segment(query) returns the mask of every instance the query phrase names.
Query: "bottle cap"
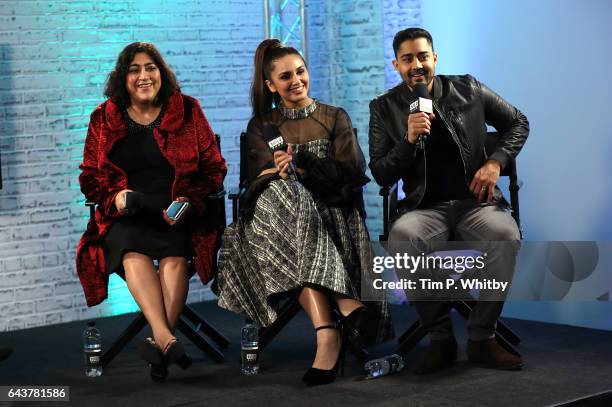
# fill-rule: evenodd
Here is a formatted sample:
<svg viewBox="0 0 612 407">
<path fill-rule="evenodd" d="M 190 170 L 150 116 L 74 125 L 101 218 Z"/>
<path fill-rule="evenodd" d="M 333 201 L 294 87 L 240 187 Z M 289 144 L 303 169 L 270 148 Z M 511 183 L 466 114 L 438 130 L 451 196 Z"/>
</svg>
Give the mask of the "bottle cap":
<svg viewBox="0 0 612 407">
<path fill-rule="evenodd" d="M 88 321 L 87 324 L 88 327 L 92 327 L 95 326 L 95 321 Z"/>
</svg>

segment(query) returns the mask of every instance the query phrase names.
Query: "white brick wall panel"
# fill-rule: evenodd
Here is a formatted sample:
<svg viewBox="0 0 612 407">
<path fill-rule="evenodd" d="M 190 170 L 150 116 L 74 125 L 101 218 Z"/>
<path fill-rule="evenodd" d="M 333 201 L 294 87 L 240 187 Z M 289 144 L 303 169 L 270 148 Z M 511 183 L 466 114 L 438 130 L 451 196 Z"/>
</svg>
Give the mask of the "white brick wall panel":
<svg viewBox="0 0 612 407">
<path fill-rule="evenodd" d="M 15 330 L 21 329 L 25 329 L 39 326 L 44 325 L 44 316 L 40 315 L 31 315 L 29 316 L 13 318 L 9 319 L 6 326 L 6 330 L 10 331 Z"/>
<path fill-rule="evenodd" d="M 49 281 L 49 275 L 45 272 L 38 270 L 21 270 L 23 271 L 9 272 L 3 272 L 0 276 L 2 279 L 2 284 L 3 288 L 13 287 L 17 287 L 29 285 L 34 285 L 43 284 Z M 30 253 L 23 253 L 26 254 L 32 254 Z"/>
<path fill-rule="evenodd" d="M 2 193 L 5 196 L 21 194 L 29 192 L 29 182 L 25 181 L 20 181 L 18 182 L 4 183 Z M 6 224 L 4 218 L 0 218 L 0 226 L 11 226 L 8 224 Z M 22 214 L 6 214 L 12 216 L 19 216 Z M 4 161 L 5 157 L 3 157 L 3 165 Z M 8 162 L 7 165 L 8 168 Z"/>
<path fill-rule="evenodd" d="M 41 268 L 42 264 L 42 257 L 38 255 L 33 255 L 35 256 L 25 256 L 22 258 L 23 262 L 23 269 L 26 270 L 30 270 L 37 269 Z"/>
<path fill-rule="evenodd" d="M 8 258 L 1 261 L 3 265 L 2 270 L 8 272 L 21 270 L 22 268 L 23 263 L 21 258 Z"/>
<path fill-rule="evenodd" d="M 15 299 L 15 290 L 13 289 L 0 289 L 0 303 L 13 302 Z M 1 315 L 0 318 L 1 320 Z"/>
<path fill-rule="evenodd" d="M 34 301 L 19 301 L 15 302 L 0 304 L 0 316 L 14 316 L 29 315 L 34 312 Z"/>
<path fill-rule="evenodd" d="M 64 309 L 60 311 L 56 312 L 46 313 L 44 315 L 45 321 L 45 325 L 55 324 L 56 323 L 64 323 L 74 321 L 80 319 L 80 315 L 81 313 L 79 309 L 72 308 L 70 309 Z"/>
<path fill-rule="evenodd" d="M 31 181 L 30 184 L 29 192 L 32 193 L 50 192 L 58 190 L 66 190 L 69 184 L 67 179 L 64 177 L 57 177 L 59 178 L 51 179 L 39 180 Z"/>
<path fill-rule="evenodd" d="M 112 299 L 93 309 L 86 308 L 81 288 L 74 270 L 75 245 L 85 226 L 87 215 L 76 181 L 90 111 L 103 100 L 102 87 L 119 51 L 130 41 L 147 40 L 155 42 L 184 83 L 183 90 L 202 100 L 213 128 L 224 136 L 224 151 L 230 160 L 237 160 L 237 138 L 250 116 L 248 96 L 253 52 L 262 35 L 261 2 L 243 0 L 238 1 L 128 2 L 105 1 L 99 2 L 28 2 L 2 1 L 0 5 L 0 143 L 2 149 L 4 188 L 0 194 L 0 233 L 14 240 L 0 244 L 0 259 L 18 259 L 23 261 L 8 264 L 0 260 L 0 270 L 4 299 L 17 289 L 24 296 L 49 295 L 51 286 L 56 290 L 51 294 L 65 297 L 60 310 L 1 319 L 0 330 L 15 329 L 111 314 L 119 306 L 134 304 L 123 286 L 116 305 Z M 189 299 L 211 298 L 210 291 L 197 283 Z M 51 298 L 39 298 L 41 308 L 52 307 Z M 245 12 L 253 16 L 248 22 L 243 19 Z M 237 173 L 238 165 L 231 163 L 231 171 Z M 204 74 L 217 70 L 218 76 Z M 238 115 L 231 113 L 236 106 Z"/>
<path fill-rule="evenodd" d="M 17 226 L 21 226 L 25 225 L 29 223 L 29 216 L 25 213 L 8 213 L 4 211 L 0 215 L 0 224 L 2 228 L 0 230 L 4 230 L 7 228 Z M 0 248 L 1 251 L 1 245 Z"/>
<path fill-rule="evenodd" d="M 66 120 L 62 118 L 60 119 L 41 119 L 29 120 L 25 121 L 25 128 L 24 132 L 28 134 L 36 134 L 54 132 L 62 131 L 66 129 Z"/>
<path fill-rule="evenodd" d="M 129 11 L 129 3 L 121 1 L 97 1 L 96 4 L 96 11 L 103 13 L 120 13 Z"/>
<path fill-rule="evenodd" d="M 41 285 L 20 287 L 14 289 L 15 293 L 15 298 L 21 301 L 25 300 L 38 299 L 49 297 L 52 297 L 54 293 L 54 289 L 53 284 L 43 284 Z"/>
<path fill-rule="evenodd" d="M 41 299 L 36 301 L 36 312 L 41 313 L 58 310 L 66 310 L 71 309 L 73 304 L 71 296 L 54 296 L 56 297 L 45 299 Z"/>
<path fill-rule="evenodd" d="M 22 103 L 23 99 L 23 93 L 16 93 L 9 91 L 2 91 L 0 94 L 0 106 L 8 106 Z M 4 82 L 5 81 L 10 81 L 10 77 L 0 77 L 0 81 Z"/>
<path fill-rule="evenodd" d="M 0 197 L 0 212 L 5 211 L 13 211 L 19 208 L 20 207 L 18 198 L 16 197 Z"/>
<path fill-rule="evenodd" d="M 80 308 L 80 320 L 86 320 L 93 319 L 101 317 L 106 316 L 109 311 L 107 306 L 99 306 L 95 307 Z"/>
<path fill-rule="evenodd" d="M 3 179 L 7 181 L 13 180 L 35 178 L 44 178 L 48 173 L 48 166 L 45 164 L 26 164 L 28 165 L 9 166 L 5 176 L 3 172 Z M 22 150 L 28 147 L 33 148 L 35 143 L 33 135 L 32 137 L 22 137 L 16 138 L 15 149 L 18 150 Z"/>
</svg>

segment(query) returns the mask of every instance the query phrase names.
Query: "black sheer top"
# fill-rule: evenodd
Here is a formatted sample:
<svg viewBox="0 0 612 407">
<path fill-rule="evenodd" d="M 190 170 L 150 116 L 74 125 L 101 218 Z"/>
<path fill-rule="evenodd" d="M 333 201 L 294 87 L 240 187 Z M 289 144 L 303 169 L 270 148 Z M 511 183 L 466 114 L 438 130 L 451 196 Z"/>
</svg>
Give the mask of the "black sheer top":
<svg viewBox="0 0 612 407">
<path fill-rule="evenodd" d="M 286 143 L 301 145 L 317 140 L 325 139 L 330 140 L 326 158 L 307 151 L 300 151 L 293 156 L 296 167 L 304 169 L 304 175 L 299 176 L 299 180 L 319 199 L 331 206 L 355 206 L 363 211 L 362 187 L 370 180 L 365 174 L 366 168 L 365 158 L 356 137 L 348 114 L 341 108 L 315 102 L 318 106 L 305 117 L 290 118 L 279 108 L 273 110 L 261 118 L 251 118 L 247 128 L 247 184 L 248 190 L 246 200 L 255 200 L 268 183 L 281 177 L 276 173 L 258 176 L 264 170 L 274 168 L 273 154 L 269 148 L 263 136 L 263 128 L 269 124 L 277 126 Z"/>
</svg>

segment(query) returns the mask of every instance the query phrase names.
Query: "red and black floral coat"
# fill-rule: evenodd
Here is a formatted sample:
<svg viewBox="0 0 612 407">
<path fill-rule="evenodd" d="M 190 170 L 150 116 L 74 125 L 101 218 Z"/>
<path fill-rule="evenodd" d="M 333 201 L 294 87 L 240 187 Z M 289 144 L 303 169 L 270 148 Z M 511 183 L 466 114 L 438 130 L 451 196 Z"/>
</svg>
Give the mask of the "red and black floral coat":
<svg viewBox="0 0 612 407">
<path fill-rule="evenodd" d="M 174 168 L 175 176 L 172 188 L 172 199 L 183 196 L 189 198 L 193 208 L 188 220 L 192 230 L 191 240 L 193 245 L 195 270 L 204 284 L 212 278 L 217 231 L 203 227 L 207 213 L 205 205 L 207 195 L 221 190 L 227 169 L 216 142 L 215 136 L 197 100 L 176 91 L 170 98 L 160 126 L 152 132 L 162 154 Z M 90 221 L 78 244 L 76 262 L 77 272 L 85 293 L 88 307 L 97 305 L 107 297 L 108 273 L 105 266 L 102 239 L 118 216 L 114 203 L 116 193 L 129 187 L 126 173 L 110 161 L 108 157 L 114 143 L 126 136 L 126 126 L 119 106 L 110 99 L 95 108 L 91 116 L 85 143 L 83 162 L 80 166 L 81 172 L 79 179 L 81 190 L 88 200 L 96 203 L 95 221 Z"/>
</svg>

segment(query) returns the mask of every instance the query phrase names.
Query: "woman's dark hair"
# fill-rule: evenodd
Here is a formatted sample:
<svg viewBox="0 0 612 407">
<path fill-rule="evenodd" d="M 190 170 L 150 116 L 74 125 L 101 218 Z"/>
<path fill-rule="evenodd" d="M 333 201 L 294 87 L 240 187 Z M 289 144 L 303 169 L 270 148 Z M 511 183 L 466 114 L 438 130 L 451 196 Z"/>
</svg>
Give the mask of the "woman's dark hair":
<svg viewBox="0 0 612 407">
<path fill-rule="evenodd" d="M 434 49 L 433 44 L 433 40 L 431 35 L 426 29 L 411 27 L 398 32 L 394 37 L 393 42 L 393 46 L 395 57 L 397 57 L 397 54 L 402 43 L 407 40 L 414 40 L 420 38 L 425 38 L 431 47 L 433 52 Z"/>
<path fill-rule="evenodd" d="M 153 61 L 160 71 L 161 79 L 161 87 L 154 101 L 155 106 L 160 106 L 166 103 L 170 96 L 176 91 L 181 91 L 175 75 L 163 58 L 157 48 L 152 43 L 136 42 L 125 47 L 119 55 L 114 69 L 109 75 L 105 87 L 104 96 L 110 98 L 122 108 L 127 108 L 131 103 L 129 94 L 126 88 L 126 80 L 130 65 L 137 53 L 146 53 Z"/>
<path fill-rule="evenodd" d="M 277 39 L 266 39 L 259 44 L 256 51 L 254 59 L 254 74 L 251 89 L 251 101 L 254 117 L 260 117 L 271 110 L 275 105 L 279 105 L 280 101 L 280 96 L 276 93 L 272 93 L 266 85 L 265 80 L 270 80 L 273 62 L 287 55 L 297 55 L 306 63 L 304 59 L 297 49 L 287 46 L 283 46 L 281 42 Z"/>
</svg>

